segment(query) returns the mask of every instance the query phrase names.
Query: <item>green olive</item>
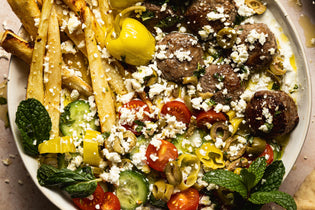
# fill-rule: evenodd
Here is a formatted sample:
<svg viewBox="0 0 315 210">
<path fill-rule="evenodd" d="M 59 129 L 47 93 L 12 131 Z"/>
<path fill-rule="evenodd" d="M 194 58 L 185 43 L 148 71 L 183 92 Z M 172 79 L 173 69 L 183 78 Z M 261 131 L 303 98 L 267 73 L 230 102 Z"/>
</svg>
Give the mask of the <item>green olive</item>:
<svg viewBox="0 0 315 210">
<path fill-rule="evenodd" d="M 181 83 L 186 84 L 191 84 L 196 86 L 198 82 L 198 78 L 195 76 L 191 76 L 189 77 L 185 77 L 183 78 L 183 82 Z"/>
<path fill-rule="evenodd" d="M 254 10 L 258 15 L 262 14 L 266 11 L 266 7 L 261 1 L 257 0 L 246 0 L 245 3 L 248 7 Z"/>
<path fill-rule="evenodd" d="M 155 198 L 155 199 L 160 200 L 164 200 L 166 203 L 169 200 L 174 190 L 174 186 L 166 183 L 165 182 L 164 180 L 160 180 L 154 183 L 152 193 Z"/>
<path fill-rule="evenodd" d="M 227 49 L 232 48 L 236 40 L 237 36 L 237 35 L 234 29 L 230 28 L 222 28 L 217 34 L 217 41 L 219 46 L 225 49 Z"/>
<path fill-rule="evenodd" d="M 246 151 L 249 154 L 251 154 L 255 156 L 259 156 L 264 150 L 266 146 L 266 142 L 265 140 L 258 137 L 254 137 L 252 142 L 251 144 L 247 146 Z"/>
<path fill-rule="evenodd" d="M 229 129 L 227 125 L 223 122 L 217 122 L 213 124 L 210 130 L 210 135 L 211 137 L 215 142 L 216 138 L 221 138 L 223 142 L 224 141 L 230 136 L 230 134 Z"/>
<path fill-rule="evenodd" d="M 217 191 L 217 193 L 221 201 L 224 201 L 222 202 L 226 205 L 232 205 L 234 202 L 234 196 L 233 192 L 232 192 L 229 190 L 228 190 L 225 188 L 220 187 Z"/>
<path fill-rule="evenodd" d="M 182 181 L 182 174 L 177 162 L 175 161 L 170 161 L 166 166 L 164 172 L 165 170 L 166 177 L 168 181 L 170 184 L 175 186 L 181 183 Z"/>
</svg>

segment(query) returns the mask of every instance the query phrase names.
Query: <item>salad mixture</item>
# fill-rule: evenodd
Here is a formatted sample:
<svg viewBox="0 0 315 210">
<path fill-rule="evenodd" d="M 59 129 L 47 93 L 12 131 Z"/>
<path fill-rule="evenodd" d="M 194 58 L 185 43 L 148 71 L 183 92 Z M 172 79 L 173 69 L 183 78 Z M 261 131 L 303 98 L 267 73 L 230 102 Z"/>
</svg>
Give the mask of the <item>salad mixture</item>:
<svg viewBox="0 0 315 210">
<path fill-rule="evenodd" d="M 28 86 L 27 99 L 21 102 L 16 113 L 16 123 L 21 132 L 23 148 L 26 153 L 39 159 L 38 181 L 42 186 L 61 189 L 69 195 L 77 207 L 84 210 L 97 209 L 151 209 L 155 208 L 175 210 L 216 209 L 260 209 L 264 203 L 274 202 L 288 209 L 296 209 L 295 201 L 289 195 L 278 191 L 285 170 L 281 158 L 288 136 L 299 121 L 296 102 L 296 93 L 299 87 L 294 57 L 289 42 L 267 8 L 267 4 L 258 0 L 166 0 L 128 1 L 124 0 L 100 1 L 60 1 L 56 0 L 51 11 L 69 18 L 58 21 L 61 34 L 62 70 L 60 79 L 63 85 L 61 91 L 46 87 L 46 91 L 54 96 L 59 92 L 61 98 L 56 109 L 59 114 L 56 120 L 50 113 L 51 104 L 43 103 L 34 93 L 38 86 L 33 90 Z M 44 75 L 52 68 L 46 53 L 44 57 Z M 31 75 L 35 54 L 30 58 L 24 57 L 24 61 L 31 63 Z M 43 15 L 33 21 L 41 29 Z M 105 35 L 103 41 L 96 28 L 97 23 Z M 74 35 L 86 37 L 82 42 L 75 42 Z M 43 11 L 48 1 L 43 0 Z M 44 77 L 44 86 L 50 80 Z M 49 40 L 46 48 L 51 49 Z"/>
</svg>

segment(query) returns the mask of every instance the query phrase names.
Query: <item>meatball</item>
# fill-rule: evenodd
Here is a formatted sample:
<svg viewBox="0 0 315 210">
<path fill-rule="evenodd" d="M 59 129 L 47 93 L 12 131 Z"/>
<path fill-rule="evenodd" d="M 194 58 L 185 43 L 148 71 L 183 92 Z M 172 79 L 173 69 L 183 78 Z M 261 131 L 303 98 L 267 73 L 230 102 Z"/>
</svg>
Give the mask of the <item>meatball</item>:
<svg viewBox="0 0 315 210">
<path fill-rule="evenodd" d="M 234 101 L 238 99 L 240 95 L 244 92 L 244 87 L 240 79 L 236 73 L 235 73 L 230 65 L 224 64 L 226 65 L 211 65 L 208 67 L 206 69 L 205 75 L 200 78 L 200 83 L 203 92 L 209 92 L 214 94 L 212 98 L 215 102 L 223 104 L 228 104 L 232 101 Z"/>
<path fill-rule="evenodd" d="M 241 44 L 246 44 L 248 54 L 248 58 L 245 64 L 251 68 L 254 71 L 264 70 L 269 67 L 275 54 L 277 47 L 276 39 L 274 35 L 270 30 L 266 24 L 262 23 L 258 23 L 254 24 L 247 24 L 236 27 L 239 34 L 238 37 Z"/>
<path fill-rule="evenodd" d="M 156 33 L 154 27 L 158 27 L 162 29 L 164 32 L 168 32 L 175 31 L 176 29 L 176 24 L 180 22 L 181 18 L 179 11 L 175 11 L 168 5 L 165 10 L 159 5 L 154 4 L 150 2 L 145 2 L 143 6 L 147 7 L 146 8 L 146 12 L 143 13 L 149 17 L 147 18 L 143 18 L 142 22 L 148 29 L 150 31 L 154 34 Z"/>
<path fill-rule="evenodd" d="M 168 80 L 176 82 L 181 82 L 184 77 L 188 77 L 193 76 L 194 71 L 196 71 L 199 64 L 202 65 L 204 64 L 203 57 L 203 52 L 197 38 L 191 35 L 177 32 L 173 32 L 165 36 L 157 45 L 157 64 L 158 68 L 162 71 L 162 77 Z"/>
<path fill-rule="evenodd" d="M 233 0 L 195 0 L 189 7 L 186 12 L 185 16 L 188 22 L 188 25 L 194 34 L 198 34 L 199 31 L 203 29 L 204 26 L 211 26 L 215 33 L 225 27 L 233 27 L 234 23 L 237 13 L 235 4 Z"/>
<path fill-rule="evenodd" d="M 297 111 L 297 107 L 293 99 L 286 93 L 282 91 L 275 91 L 263 90 L 255 93 L 253 97 L 248 104 L 245 111 L 245 118 L 250 128 L 254 135 L 263 137 L 267 138 L 271 138 L 287 134 L 294 129 L 297 124 L 299 120 Z"/>
</svg>

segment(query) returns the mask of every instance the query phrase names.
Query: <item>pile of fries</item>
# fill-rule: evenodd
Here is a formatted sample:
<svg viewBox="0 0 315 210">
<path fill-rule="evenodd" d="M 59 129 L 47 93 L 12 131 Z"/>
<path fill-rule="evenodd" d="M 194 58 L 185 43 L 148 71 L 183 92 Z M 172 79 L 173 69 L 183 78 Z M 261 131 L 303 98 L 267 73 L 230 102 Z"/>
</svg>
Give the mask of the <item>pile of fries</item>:
<svg viewBox="0 0 315 210">
<path fill-rule="evenodd" d="M 7 0 L 14 12 L 20 20 L 29 37 L 21 37 L 9 30 L 1 34 L 1 46 L 7 51 L 18 57 L 31 66 L 28 79 L 26 98 L 34 98 L 40 101 L 46 108 L 52 120 L 51 138 L 59 136 L 59 126 L 61 95 L 62 86 L 73 90 L 77 90 L 82 96 L 90 96 L 94 94 L 102 132 L 110 131 L 116 120 L 114 94 L 123 95 L 127 93 L 122 77 L 119 72 L 120 64 L 107 56 L 101 56 L 101 50 L 105 48 L 105 41 L 106 35 L 113 25 L 114 18 L 107 0 L 99 1 L 71 0 L 36 0 Z M 67 42 L 71 43 L 75 49 L 73 53 L 64 52 L 61 42 Z M 74 15 L 77 21 L 75 27 L 71 28 L 69 24 L 70 20 Z M 80 71 L 81 75 L 74 74 L 74 70 Z"/>
</svg>

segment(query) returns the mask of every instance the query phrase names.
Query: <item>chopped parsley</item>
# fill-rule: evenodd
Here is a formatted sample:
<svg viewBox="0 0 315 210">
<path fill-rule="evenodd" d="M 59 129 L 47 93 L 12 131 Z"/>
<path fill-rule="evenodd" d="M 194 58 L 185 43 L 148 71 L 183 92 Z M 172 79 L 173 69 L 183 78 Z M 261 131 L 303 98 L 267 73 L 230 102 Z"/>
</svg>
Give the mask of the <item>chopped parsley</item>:
<svg viewBox="0 0 315 210">
<path fill-rule="evenodd" d="M 198 65 L 197 70 L 193 72 L 193 75 L 197 77 L 198 79 L 204 75 L 205 73 L 205 67 L 201 65 L 198 63 Z"/>
</svg>

